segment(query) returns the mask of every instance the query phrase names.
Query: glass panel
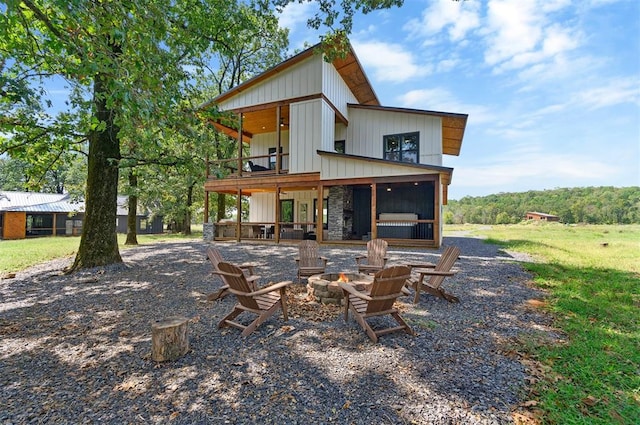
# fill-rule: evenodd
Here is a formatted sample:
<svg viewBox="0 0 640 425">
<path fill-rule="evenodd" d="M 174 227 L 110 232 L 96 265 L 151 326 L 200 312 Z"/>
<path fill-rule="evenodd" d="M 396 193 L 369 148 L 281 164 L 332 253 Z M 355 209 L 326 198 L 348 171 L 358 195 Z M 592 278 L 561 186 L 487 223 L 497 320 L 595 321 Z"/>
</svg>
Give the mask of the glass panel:
<svg viewBox="0 0 640 425">
<path fill-rule="evenodd" d="M 402 162 L 418 163 L 417 151 L 404 151 L 402 155 Z"/>
<path fill-rule="evenodd" d="M 411 133 L 413 134 L 408 134 L 404 136 L 404 139 L 402 145 L 402 149 L 403 151 L 410 150 L 417 151 L 418 149 L 418 134 L 416 133 Z"/>
<path fill-rule="evenodd" d="M 293 223 L 293 217 L 293 200 L 282 200 L 281 203 L 281 222 Z"/>
</svg>

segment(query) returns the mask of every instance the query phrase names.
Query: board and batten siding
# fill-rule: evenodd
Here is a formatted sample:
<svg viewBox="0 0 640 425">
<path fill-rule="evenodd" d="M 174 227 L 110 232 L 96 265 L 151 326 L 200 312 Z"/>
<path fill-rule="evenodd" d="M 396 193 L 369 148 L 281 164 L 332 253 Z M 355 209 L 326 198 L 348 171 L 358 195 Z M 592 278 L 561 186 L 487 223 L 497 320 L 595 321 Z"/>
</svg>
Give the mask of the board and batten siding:
<svg viewBox="0 0 640 425">
<path fill-rule="evenodd" d="M 239 94 L 227 100 L 220 103 L 219 106 L 222 110 L 231 110 L 239 108 L 258 105 L 321 93 L 322 87 L 322 60 L 321 55 L 313 55 L 313 56 L 287 69 L 260 83 L 250 87 Z"/>
<path fill-rule="evenodd" d="M 442 166 L 442 126 L 441 117 L 397 111 L 360 109 L 356 108 L 350 108 L 350 118 L 347 130 L 346 153 L 362 156 L 378 158 L 383 158 L 383 136 L 403 133 L 418 132 L 420 141 L 419 152 L 419 164 Z"/>
<path fill-rule="evenodd" d="M 321 98 L 308 101 L 290 104 L 290 144 L 289 173 L 296 173 L 319 172 L 321 161 L 316 152 L 319 149 L 333 149 L 335 121 L 334 112 Z"/>
<path fill-rule="evenodd" d="M 433 174 L 437 174 L 437 171 L 419 170 L 419 171 L 414 168 L 400 165 L 390 164 L 386 164 L 378 162 L 362 160 L 356 160 L 349 158 L 323 156 L 320 179 L 322 180 L 345 179 L 378 177 L 401 176 Z"/>
<path fill-rule="evenodd" d="M 261 156 L 269 154 L 269 148 L 277 148 L 277 133 L 267 133 L 254 135 L 253 139 L 251 140 L 250 151 L 250 156 Z M 282 153 L 290 153 L 289 144 L 289 130 L 285 131 L 281 131 L 281 141 Z M 268 158 L 261 158 L 253 161 L 255 164 L 268 167 Z M 288 158 L 284 156 L 282 166 L 284 169 L 288 168 Z"/>
<path fill-rule="evenodd" d="M 255 193 L 250 197 L 249 221 L 254 223 L 271 222 L 275 222 L 275 193 Z M 298 222 L 302 221 L 300 214 L 300 204 L 307 204 L 307 222 L 311 221 L 313 217 L 313 202 L 317 195 L 317 191 L 296 191 L 288 192 L 286 191 L 281 194 L 281 199 L 294 199 L 294 222 Z"/>
<path fill-rule="evenodd" d="M 322 76 L 322 92 L 338 111 L 348 120 L 349 118 L 349 111 L 347 105 L 351 103 L 358 103 L 357 99 L 341 76 L 332 64 L 328 63 L 323 60 L 322 63 L 323 67 Z"/>
</svg>

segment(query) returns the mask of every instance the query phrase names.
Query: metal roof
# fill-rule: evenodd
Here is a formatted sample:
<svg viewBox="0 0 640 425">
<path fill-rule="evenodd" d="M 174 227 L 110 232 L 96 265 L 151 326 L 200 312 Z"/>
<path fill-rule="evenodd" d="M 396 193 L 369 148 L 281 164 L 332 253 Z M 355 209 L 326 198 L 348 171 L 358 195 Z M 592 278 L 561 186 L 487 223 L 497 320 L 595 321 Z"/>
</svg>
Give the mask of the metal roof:
<svg viewBox="0 0 640 425">
<path fill-rule="evenodd" d="M 72 202 L 68 194 L 57 194 L 29 192 L 0 191 L 0 211 L 38 212 L 55 213 L 61 213 L 80 212 L 84 211 L 84 202 Z"/>
</svg>

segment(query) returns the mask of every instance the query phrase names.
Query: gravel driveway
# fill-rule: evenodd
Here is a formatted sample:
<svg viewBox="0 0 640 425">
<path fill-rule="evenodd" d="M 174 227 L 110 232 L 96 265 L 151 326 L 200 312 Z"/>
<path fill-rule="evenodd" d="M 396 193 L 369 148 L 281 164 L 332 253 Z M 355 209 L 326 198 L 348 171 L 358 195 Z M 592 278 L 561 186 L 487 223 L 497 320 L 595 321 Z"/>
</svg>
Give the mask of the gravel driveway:
<svg viewBox="0 0 640 425">
<path fill-rule="evenodd" d="M 521 403 L 527 375 L 525 367 L 510 353 L 509 345 L 515 338 L 530 335 L 553 335 L 549 318 L 528 307 L 527 301 L 545 296 L 527 284 L 529 277 L 518 263 L 526 258 L 469 237 L 448 237 L 444 244 L 460 246 L 462 253 L 455 267 L 460 272 L 442 285 L 462 300 L 456 305 L 423 293 L 417 306 L 412 305 L 412 296 L 401 298 L 402 315 L 418 334 L 414 337 L 401 332 L 382 336 L 378 344 L 373 344 L 352 317 L 345 323 L 338 309 L 324 311 L 322 322 L 294 311 L 287 323 L 277 314 L 245 339 L 236 328 L 217 329 L 217 321 L 233 307 L 234 296 L 208 303 L 205 296 L 221 285 L 205 256 L 208 243 L 201 241 L 173 241 L 121 250 L 124 264 L 94 269 L 67 276 L 60 272 L 71 260 L 56 260 L 19 273 L 15 278 L 0 280 L 0 423 L 97 423 L 104 424 L 143 423 L 320 424 L 511 424 L 513 411 Z M 262 283 L 295 279 L 296 246 L 250 244 L 214 243 L 230 262 L 255 261 Z M 151 322 L 176 314 L 190 318 L 189 331 L 191 351 L 177 361 L 158 364 L 151 360 Z M 354 257 L 365 248 L 322 245 L 320 253 L 330 259 L 329 272 L 355 269 Z M 440 251 L 403 248 L 389 250 L 390 263 L 437 261 Z"/>
</svg>

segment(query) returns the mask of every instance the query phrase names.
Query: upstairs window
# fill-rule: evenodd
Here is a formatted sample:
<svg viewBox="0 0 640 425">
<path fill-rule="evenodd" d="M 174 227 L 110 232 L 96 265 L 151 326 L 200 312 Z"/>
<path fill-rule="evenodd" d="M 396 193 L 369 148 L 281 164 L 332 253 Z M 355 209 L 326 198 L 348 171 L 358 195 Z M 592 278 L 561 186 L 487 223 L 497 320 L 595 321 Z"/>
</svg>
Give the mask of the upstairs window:
<svg viewBox="0 0 640 425">
<path fill-rule="evenodd" d="M 418 163 L 419 151 L 419 132 L 413 132 L 411 133 L 407 133 L 383 136 L 383 143 L 384 159 L 389 160 L 413 163 Z"/>
<path fill-rule="evenodd" d="M 336 153 L 345 154 L 346 152 L 346 141 L 344 140 L 336 140 L 334 143 L 334 149 Z"/>
</svg>

